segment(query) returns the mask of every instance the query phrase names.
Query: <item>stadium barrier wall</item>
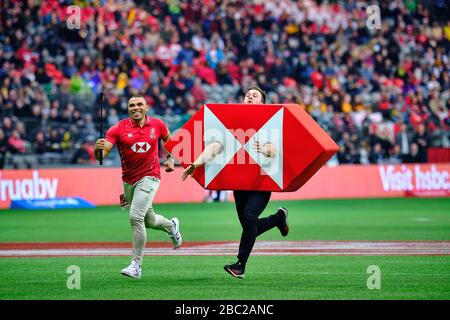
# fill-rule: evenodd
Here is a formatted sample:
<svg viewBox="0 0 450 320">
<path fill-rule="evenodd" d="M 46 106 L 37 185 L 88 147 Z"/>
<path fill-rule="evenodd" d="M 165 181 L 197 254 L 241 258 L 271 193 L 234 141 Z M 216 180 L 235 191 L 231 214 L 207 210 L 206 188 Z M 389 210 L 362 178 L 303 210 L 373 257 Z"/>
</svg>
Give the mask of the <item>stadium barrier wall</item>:
<svg viewBox="0 0 450 320">
<path fill-rule="evenodd" d="M 361 198 L 394 197 L 417 195 L 423 194 L 427 195 L 448 196 L 450 191 L 450 163 L 438 163 L 434 164 L 386 165 L 370 165 L 366 166 L 350 165 L 344 165 L 333 167 L 323 167 L 297 192 L 273 193 L 272 200 L 278 200 L 318 199 L 325 198 Z M 11 200 L 20 200 L 39 199 L 59 197 L 80 197 L 96 205 L 118 205 L 122 187 L 120 168 L 67 168 L 63 169 L 0 170 L 0 208 L 10 208 Z M 162 181 L 154 203 L 200 202 L 204 201 L 208 193 L 194 179 L 188 178 L 185 182 L 181 181 L 182 168 L 176 168 L 175 172 L 167 173 L 162 170 Z"/>
</svg>

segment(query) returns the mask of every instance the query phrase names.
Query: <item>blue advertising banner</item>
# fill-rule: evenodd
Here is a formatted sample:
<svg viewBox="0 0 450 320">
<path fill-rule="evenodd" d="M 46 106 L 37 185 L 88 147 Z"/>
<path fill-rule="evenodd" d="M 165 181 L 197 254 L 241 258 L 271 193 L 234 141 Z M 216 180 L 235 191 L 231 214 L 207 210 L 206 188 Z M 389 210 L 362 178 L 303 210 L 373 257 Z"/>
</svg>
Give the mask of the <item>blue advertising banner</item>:
<svg viewBox="0 0 450 320">
<path fill-rule="evenodd" d="M 93 208 L 96 206 L 91 203 L 79 197 L 56 197 L 58 198 L 47 199 L 25 200 L 12 200 L 10 208 L 13 209 L 27 209 L 31 210 L 48 209 L 78 208 Z"/>
</svg>

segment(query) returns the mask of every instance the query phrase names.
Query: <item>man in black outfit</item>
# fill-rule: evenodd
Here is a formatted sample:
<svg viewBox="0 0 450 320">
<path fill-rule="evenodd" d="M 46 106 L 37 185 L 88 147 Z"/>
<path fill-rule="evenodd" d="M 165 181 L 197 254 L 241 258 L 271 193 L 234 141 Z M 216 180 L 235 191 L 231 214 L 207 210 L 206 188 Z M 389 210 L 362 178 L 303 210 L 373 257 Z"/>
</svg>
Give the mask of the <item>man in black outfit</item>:
<svg viewBox="0 0 450 320">
<path fill-rule="evenodd" d="M 287 236 L 289 229 L 287 221 L 288 211 L 286 208 L 280 207 L 276 213 L 264 218 L 259 218 L 270 200 L 271 192 L 261 191 L 245 191 L 233 190 L 238 217 L 243 229 L 239 247 L 238 262 L 224 266 L 224 270 L 236 278 L 244 278 L 246 264 L 252 250 L 257 236 L 275 227 L 279 229 L 282 236 Z M 223 152 L 223 146 L 218 142 L 214 142 L 207 146 L 200 156 L 190 166 L 186 168 L 181 179 L 185 180 L 188 176 L 193 174 L 196 168 L 204 164 L 213 160 L 215 156 Z M 266 94 L 260 87 L 252 86 L 247 89 L 244 101 L 245 104 L 264 104 L 266 100 Z M 274 157 L 277 151 L 275 147 L 270 143 L 261 145 L 255 139 L 253 147 L 256 151 L 261 153 L 268 158 Z"/>
<path fill-rule="evenodd" d="M 257 236 L 277 226 L 284 237 L 289 233 L 289 228 L 287 222 L 288 209 L 280 207 L 276 213 L 264 218 L 259 218 L 269 202 L 271 196 L 271 192 L 259 191 L 241 191 L 235 190 L 233 193 L 235 200 L 236 208 L 241 225 L 243 229 L 239 246 L 238 261 L 233 264 L 224 266 L 225 270 L 235 277 L 244 278 L 245 266 L 254 245 Z"/>
</svg>

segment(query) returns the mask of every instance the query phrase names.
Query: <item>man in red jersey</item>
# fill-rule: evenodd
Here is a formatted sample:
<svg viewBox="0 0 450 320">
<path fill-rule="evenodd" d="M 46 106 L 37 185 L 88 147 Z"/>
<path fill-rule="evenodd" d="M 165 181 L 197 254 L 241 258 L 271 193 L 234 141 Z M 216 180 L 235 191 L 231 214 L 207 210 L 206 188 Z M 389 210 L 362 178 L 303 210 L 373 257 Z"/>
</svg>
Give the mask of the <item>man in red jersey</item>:
<svg viewBox="0 0 450 320">
<path fill-rule="evenodd" d="M 130 204 L 130 219 L 133 235 L 133 256 L 130 265 L 120 272 L 124 275 L 136 278 L 141 278 L 141 267 L 146 239 L 146 227 L 166 231 L 172 239 L 175 249 L 182 245 L 182 239 L 179 229 L 179 222 L 177 218 L 169 220 L 161 215 L 155 213 L 152 205 L 153 199 L 158 189 L 160 181 L 160 165 L 158 153 L 158 143 L 161 138 L 165 143 L 172 136 L 162 120 L 150 117 L 145 114 L 150 110 L 143 96 L 132 96 L 128 102 L 128 108 L 129 118 L 120 121 L 107 131 L 105 139 L 97 139 L 95 147 L 95 156 L 98 161 L 102 153 L 104 159 L 111 152 L 113 145 L 117 144 L 121 160 L 124 195 L 123 203 Z M 174 170 L 174 160 L 163 146 L 164 154 L 168 156 L 165 164 L 167 173 Z"/>
</svg>

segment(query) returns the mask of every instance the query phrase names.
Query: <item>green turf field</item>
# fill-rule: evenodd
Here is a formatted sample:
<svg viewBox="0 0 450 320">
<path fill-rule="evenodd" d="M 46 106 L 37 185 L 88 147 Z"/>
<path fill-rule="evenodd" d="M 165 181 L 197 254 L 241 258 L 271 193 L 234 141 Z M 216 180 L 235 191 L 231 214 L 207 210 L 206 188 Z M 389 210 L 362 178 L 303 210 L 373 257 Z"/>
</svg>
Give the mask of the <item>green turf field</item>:
<svg viewBox="0 0 450 320">
<path fill-rule="evenodd" d="M 289 208 L 289 221 L 291 228 L 288 240 L 450 240 L 450 198 L 428 199 L 413 199 L 400 198 L 396 199 L 291 201 L 283 202 L 271 201 L 262 216 L 272 214 L 281 204 Z M 128 213 L 117 207 L 101 207 L 93 209 L 61 210 L 50 211 L 4 210 L 0 211 L 0 242 L 20 242 L 37 241 L 41 242 L 82 241 L 130 241 L 130 231 Z M 233 203 L 203 203 L 199 204 L 155 204 L 155 210 L 169 218 L 175 216 L 179 217 L 184 240 L 192 241 L 238 240 L 241 231 Z M 148 234 L 148 240 L 164 241 L 168 238 L 161 232 L 150 230 Z M 283 239 L 276 230 L 271 230 L 257 239 L 276 240 Z"/>
<path fill-rule="evenodd" d="M 145 257 L 143 265 L 143 278 L 138 280 L 122 277 L 119 271 L 129 263 L 129 257 L 4 258 L 0 258 L 0 299 L 289 299 L 450 299 L 450 256 L 252 256 L 247 266 L 245 280 L 234 279 L 222 270 L 223 264 L 234 261 L 234 256 Z M 275 228 L 262 236 L 257 240 L 450 240 L 450 199 L 401 199 L 320 200 L 283 202 L 289 209 L 290 235 L 284 239 Z M 63 242 L 130 241 L 130 228 L 127 214 L 116 207 L 102 207 L 97 209 L 41 211 L 0 211 L 0 242 Z M 233 202 L 208 204 L 189 204 L 155 205 L 156 210 L 168 217 L 179 216 L 184 241 L 217 241 L 222 240 L 239 241 L 240 229 Z M 366 286 L 368 275 L 366 270 L 369 265 L 378 265 L 382 271 L 381 290 L 369 290 Z M 70 264 L 81 267 L 81 290 L 66 289 L 67 268 Z M 156 230 L 148 230 L 148 241 L 168 241 L 166 235 Z M 264 216 L 279 207 L 281 202 L 270 202 Z"/>
<path fill-rule="evenodd" d="M 37 258 L 21 259 L 1 259 L 0 263 L 2 286 L 0 290 L 0 299 L 184 299 L 188 300 L 219 299 L 361 299 L 450 299 L 450 287 L 449 258 L 437 257 L 420 258 L 409 257 L 269 257 L 256 256 L 252 258 L 246 270 L 247 275 L 245 280 L 232 278 L 222 270 L 222 266 L 231 257 L 157 257 L 147 258 L 143 265 L 143 277 L 139 280 L 123 277 L 118 273 L 130 260 L 125 257 L 91 258 L 67 258 L 45 259 Z M 381 290 L 370 290 L 366 288 L 367 275 L 366 270 L 368 265 L 378 264 L 382 272 Z M 81 290 L 66 289 L 67 267 L 75 264 L 81 268 Z"/>
</svg>

